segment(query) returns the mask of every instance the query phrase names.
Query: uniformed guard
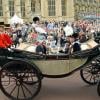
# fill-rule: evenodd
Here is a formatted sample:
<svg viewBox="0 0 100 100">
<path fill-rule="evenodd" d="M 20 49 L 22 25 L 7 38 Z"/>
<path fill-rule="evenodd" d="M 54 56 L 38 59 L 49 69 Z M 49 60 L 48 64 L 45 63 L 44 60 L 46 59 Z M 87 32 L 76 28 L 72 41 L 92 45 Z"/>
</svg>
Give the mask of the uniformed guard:
<svg viewBox="0 0 100 100">
<path fill-rule="evenodd" d="M 7 34 L 6 34 L 5 30 L 4 26 L 5 27 L 3 22 L 0 22 L 0 48 L 7 48 L 11 46 L 12 45 L 12 41 L 10 36 Z"/>
</svg>

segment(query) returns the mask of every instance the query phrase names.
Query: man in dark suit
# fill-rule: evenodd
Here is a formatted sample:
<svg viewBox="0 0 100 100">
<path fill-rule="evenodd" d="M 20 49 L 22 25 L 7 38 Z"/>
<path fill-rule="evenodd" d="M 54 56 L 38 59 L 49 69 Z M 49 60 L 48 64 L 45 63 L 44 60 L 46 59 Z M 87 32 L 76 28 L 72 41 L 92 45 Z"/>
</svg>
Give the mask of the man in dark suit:
<svg viewBox="0 0 100 100">
<path fill-rule="evenodd" d="M 36 53 L 39 54 L 46 54 L 47 49 L 46 48 L 46 44 L 44 40 L 43 42 L 38 44 L 36 48 Z"/>
</svg>

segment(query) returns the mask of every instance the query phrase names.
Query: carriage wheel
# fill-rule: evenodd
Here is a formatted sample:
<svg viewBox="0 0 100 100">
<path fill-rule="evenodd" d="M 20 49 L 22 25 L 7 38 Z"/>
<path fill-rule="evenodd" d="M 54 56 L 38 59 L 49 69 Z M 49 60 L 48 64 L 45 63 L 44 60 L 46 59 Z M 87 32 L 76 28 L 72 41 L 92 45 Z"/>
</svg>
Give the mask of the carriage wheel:
<svg viewBox="0 0 100 100">
<path fill-rule="evenodd" d="M 99 96 L 100 96 L 100 82 L 99 80 L 97 87 L 97 91 Z"/>
<path fill-rule="evenodd" d="M 12 100 L 32 100 L 39 92 L 41 88 L 41 78 L 39 72 L 35 69 L 37 68 L 33 67 L 26 63 L 21 61 L 14 61 L 10 62 L 4 65 L 5 66 L 1 69 L 0 74 L 0 87 L 3 92 L 6 96 Z"/>
<path fill-rule="evenodd" d="M 91 64 L 87 66 L 80 70 L 80 74 L 82 79 L 87 83 L 91 85 L 95 85 L 97 83 L 100 76 L 100 69 L 97 68 L 97 66 L 94 66 Z"/>
</svg>

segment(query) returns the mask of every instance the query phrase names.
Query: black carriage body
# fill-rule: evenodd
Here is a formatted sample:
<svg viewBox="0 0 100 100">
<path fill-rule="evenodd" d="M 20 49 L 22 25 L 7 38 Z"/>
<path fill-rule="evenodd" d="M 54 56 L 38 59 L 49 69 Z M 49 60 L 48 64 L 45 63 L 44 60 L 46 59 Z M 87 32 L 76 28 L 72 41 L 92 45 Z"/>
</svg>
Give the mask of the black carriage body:
<svg viewBox="0 0 100 100">
<path fill-rule="evenodd" d="M 25 51 L 21 50 L 12 49 L 8 49 L 0 48 L 0 64 L 1 68 L 0 73 L 0 87 L 3 92 L 6 96 L 12 100 L 32 100 L 39 92 L 41 88 L 41 80 L 43 77 L 54 78 L 61 78 L 70 75 L 74 72 L 82 68 L 87 64 L 94 58 L 99 55 L 100 55 L 99 46 L 97 46 L 92 49 L 79 52 L 73 53 L 74 54 L 64 55 L 40 55 Z M 43 61 L 49 62 L 58 62 L 62 61 L 65 63 L 69 61 L 70 60 L 75 60 L 80 59 L 81 62 L 81 59 L 85 59 L 83 58 L 87 58 L 84 64 L 79 65 L 79 67 L 72 69 L 66 73 L 67 69 L 64 74 L 59 73 L 59 72 L 56 74 L 51 74 L 53 71 L 52 66 L 51 67 L 45 66 L 46 67 L 41 66 L 40 67 L 35 64 L 36 61 L 39 61 L 43 63 Z M 16 85 L 12 87 L 12 90 L 9 90 L 8 87 L 9 87 L 13 84 Z M 59 68 L 68 68 L 66 67 L 70 65 L 63 67 L 63 65 Z M 57 66 L 53 66 L 58 69 L 59 65 Z M 44 72 L 41 72 L 46 70 L 47 73 L 42 73 Z M 20 94 L 20 92 L 22 92 L 23 98 Z M 26 96 L 26 91 L 29 94 L 27 95 Z M 16 89 L 15 91 L 16 87 L 17 88 L 17 92 L 16 93 Z M 50 71 L 51 69 L 50 73 L 49 73 L 48 68 Z M 51 63 L 49 64 L 53 65 Z M 42 70 L 43 68 L 44 68 L 44 70 Z M 59 71 L 61 72 L 62 71 L 58 70 Z M 54 72 L 55 73 L 57 70 Z M 6 82 L 6 86 L 5 84 Z M 21 88 L 21 91 L 20 90 Z M 13 94 L 14 93 L 16 94 Z"/>
<path fill-rule="evenodd" d="M 42 75 L 46 77 L 54 78 L 58 78 L 67 76 L 71 74 L 77 70 L 81 69 L 81 68 L 87 64 L 89 62 L 91 62 L 91 60 L 100 54 L 99 47 L 99 45 L 95 47 L 94 48 L 82 51 L 76 52 L 72 54 L 62 55 L 54 55 L 56 54 L 52 55 L 41 55 L 26 51 L 22 50 L 14 49 L 10 49 L 0 48 L 0 65 L 2 69 L 2 66 L 9 62 L 14 61 L 22 61 L 27 63 L 36 68 L 37 68 L 37 69 L 41 74 Z M 45 60 L 49 62 L 49 61 L 53 60 L 57 60 L 59 62 L 60 60 L 64 60 L 68 61 L 66 60 L 77 59 L 81 59 L 85 58 L 86 57 L 88 58 L 86 62 L 82 65 L 68 73 L 67 72 L 63 74 L 55 75 L 51 75 L 42 73 L 41 69 L 33 62 L 38 61 L 45 61 Z"/>
<path fill-rule="evenodd" d="M 37 55 L 36 55 L 32 53 L 26 51 L 14 49 L 2 48 L 0 48 L 0 65 L 1 67 L 5 64 L 10 61 L 12 61 L 16 60 L 14 61 L 19 60 L 27 62 L 26 61 L 28 62 L 29 61 L 32 59 L 39 59 L 42 57 Z"/>
</svg>

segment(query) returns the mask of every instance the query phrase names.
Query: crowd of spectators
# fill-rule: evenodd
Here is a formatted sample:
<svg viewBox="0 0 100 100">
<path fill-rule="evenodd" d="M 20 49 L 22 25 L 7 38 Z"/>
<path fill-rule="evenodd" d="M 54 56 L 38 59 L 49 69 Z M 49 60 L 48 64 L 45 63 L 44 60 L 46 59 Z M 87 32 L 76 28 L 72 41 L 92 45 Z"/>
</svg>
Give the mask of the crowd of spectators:
<svg viewBox="0 0 100 100">
<path fill-rule="evenodd" d="M 81 50 L 80 45 L 88 39 L 96 39 L 93 37 L 97 35 L 97 33 L 100 34 L 100 24 L 94 24 L 94 22 L 93 21 L 85 20 L 80 20 L 72 22 L 62 21 L 57 22 L 55 21 L 44 21 L 36 20 L 32 23 L 16 24 L 12 26 L 6 30 L 5 31 L 11 38 L 13 42 L 13 43 L 12 47 L 16 47 L 15 48 L 23 42 L 27 42 L 30 43 L 35 44 L 37 45 L 36 52 L 38 53 L 40 52 L 45 54 L 51 51 L 55 53 L 56 52 L 64 53 L 68 53 L 70 48 L 72 48 L 72 50 L 70 50 L 70 52 L 73 52 Z M 67 25 L 68 26 L 72 28 L 73 32 L 71 35 L 67 35 L 67 32 L 64 31 L 64 29 Z M 46 49 L 44 50 L 40 51 L 42 50 L 40 49 Z M 96 41 L 99 42 L 99 41 L 100 40 Z M 55 50 L 57 49 L 58 51 Z"/>
</svg>

